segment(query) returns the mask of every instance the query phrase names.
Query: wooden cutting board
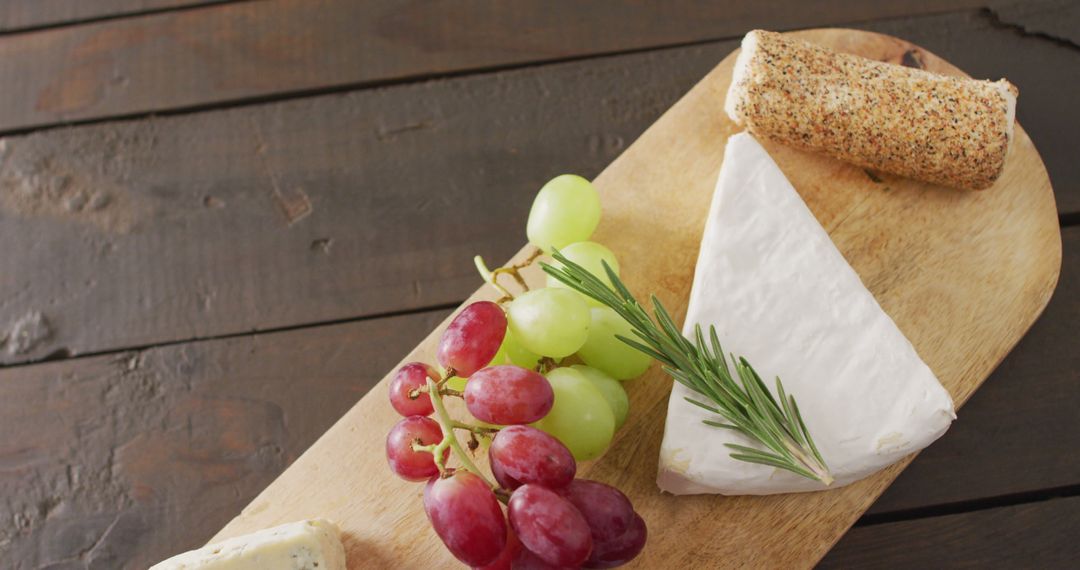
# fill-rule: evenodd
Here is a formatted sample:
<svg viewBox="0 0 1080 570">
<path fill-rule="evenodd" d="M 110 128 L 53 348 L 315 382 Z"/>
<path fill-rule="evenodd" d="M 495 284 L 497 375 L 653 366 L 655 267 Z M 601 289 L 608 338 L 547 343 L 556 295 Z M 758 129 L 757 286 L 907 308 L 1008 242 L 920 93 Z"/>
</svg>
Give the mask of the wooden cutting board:
<svg viewBox="0 0 1080 570">
<path fill-rule="evenodd" d="M 1060 270 L 1061 244 L 1054 198 L 1046 170 L 1028 135 L 1018 127 L 1004 174 L 993 188 L 977 193 L 937 187 L 887 175 L 874 175 L 832 159 L 771 144 L 765 145 L 841 251 L 960 405 L 970 396 L 1034 322 L 1050 298 Z M 605 456 L 580 468 L 579 475 L 613 484 L 627 493 L 648 524 L 650 535 L 645 551 L 632 565 L 639 568 L 720 567 L 809 567 L 816 563 L 908 464 L 910 458 L 852 486 L 831 491 L 764 497 L 672 496 L 659 493 L 654 481 L 671 379 L 655 368 L 627 385 L 631 403 L 630 417 Z M 654 292 L 680 321 L 684 315 L 703 226 L 728 135 L 738 131 L 721 110 L 736 53 L 724 59 L 597 178 L 605 215 L 594 239 L 607 245 L 619 256 L 625 281 L 640 298 Z M 386 467 L 383 448 L 386 432 L 399 419 L 386 400 L 389 375 L 213 539 L 220 539 L 307 517 L 328 517 L 341 523 L 351 568 L 438 568 L 458 566 L 428 526 L 421 505 L 421 485 L 398 480 Z M 959 75 L 963 72 L 937 57 L 898 38 L 856 30 L 828 29 L 796 32 L 791 35 L 869 58 Z M 432 362 L 442 326 L 403 359 Z M 485 287 L 468 301 L 496 298 Z M 527 272 L 531 283 L 542 282 L 540 273 Z"/>
</svg>

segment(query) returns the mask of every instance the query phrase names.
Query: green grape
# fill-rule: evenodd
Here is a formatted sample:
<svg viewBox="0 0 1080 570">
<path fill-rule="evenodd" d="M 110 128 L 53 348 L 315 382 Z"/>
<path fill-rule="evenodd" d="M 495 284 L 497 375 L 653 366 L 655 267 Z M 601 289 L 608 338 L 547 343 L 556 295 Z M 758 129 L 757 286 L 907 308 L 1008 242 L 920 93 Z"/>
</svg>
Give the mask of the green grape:
<svg viewBox="0 0 1080 570">
<path fill-rule="evenodd" d="M 446 385 L 449 388 L 458 391 L 464 391 L 468 379 L 455 376 L 448 379 Z"/>
<path fill-rule="evenodd" d="M 496 353 L 492 358 L 484 367 L 507 364 L 513 364 L 525 368 L 534 369 L 542 357 L 525 348 L 513 340 L 513 336 L 508 327 L 503 337 L 503 340 Z M 452 384 L 459 380 L 465 380 L 454 377 L 450 381 Z M 460 385 L 464 386 L 464 382 Z"/>
<path fill-rule="evenodd" d="M 574 353 L 587 341 L 590 318 L 588 306 L 576 292 L 565 289 L 545 288 L 528 292 L 518 297 L 510 303 L 507 313 L 510 331 L 516 342 L 526 349 L 534 353 L 555 358 L 562 358 Z"/>
<path fill-rule="evenodd" d="M 619 264 L 614 254 L 608 248 L 598 243 L 589 241 L 575 242 L 559 250 L 569 260 L 581 266 L 605 283 L 610 288 L 611 283 L 603 266 L 603 261 L 607 263 L 618 277 L 620 270 Z M 546 282 L 548 287 L 567 288 L 567 286 L 548 274 Z M 602 306 L 599 302 L 589 297 L 581 295 L 590 306 Z M 550 264 L 555 267 L 562 267 L 561 262 L 554 261 Z"/>
<path fill-rule="evenodd" d="M 508 329 L 498 353 L 497 358 L 502 354 L 502 360 L 494 360 L 492 364 L 513 364 L 525 368 L 534 369 L 540 360 L 541 356 L 529 350 L 516 341 L 512 332 Z"/>
<path fill-rule="evenodd" d="M 625 422 L 629 408 L 629 403 L 627 394 L 621 383 L 600 371 L 588 366 L 577 364 L 570 367 L 589 379 L 603 395 L 612 409 L 615 419 L 615 430 L 620 429 Z"/>
<path fill-rule="evenodd" d="M 603 394 L 579 371 L 565 367 L 551 370 L 546 376 L 554 391 L 554 404 L 550 412 L 533 426 L 548 433 L 562 442 L 579 462 L 597 458 L 610 444 L 615 430 L 615 416 Z"/>
<path fill-rule="evenodd" d="M 490 362 L 485 365 L 485 367 L 497 365 L 506 364 L 508 360 L 507 350 L 506 352 L 507 344 L 507 340 L 509 329 L 507 326 L 507 334 L 504 334 L 503 340 L 496 353 L 492 358 Z"/>
<path fill-rule="evenodd" d="M 550 254 L 553 248 L 561 248 L 572 243 L 587 240 L 592 234 L 600 220 L 601 208 L 598 194 L 589 181 L 577 175 L 560 175 L 551 180 L 540 189 L 533 203 L 527 222 L 527 235 L 530 243 Z"/>
<path fill-rule="evenodd" d="M 618 380 L 626 380 L 643 374 L 652 362 L 650 357 L 616 338 L 616 334 L 631 339 L 637 339 L 630 324 L 609 307 L 595 307 L 590 310 L 591 320 L 586 341 L 578 351 L 578 355 L 587 365 L 596 368 Z"/>
</svg>

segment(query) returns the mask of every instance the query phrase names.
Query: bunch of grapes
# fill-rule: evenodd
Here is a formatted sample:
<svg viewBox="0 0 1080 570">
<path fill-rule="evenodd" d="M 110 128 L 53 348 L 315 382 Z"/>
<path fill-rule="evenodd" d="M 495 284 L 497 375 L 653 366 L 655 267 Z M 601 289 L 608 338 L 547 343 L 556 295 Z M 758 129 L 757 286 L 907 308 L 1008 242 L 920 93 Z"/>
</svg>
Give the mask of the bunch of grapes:
<svg viewBox="0 0 1080 570">
<path fill-rule="evenodd" d="M 418 362 L 400 367 L 390 385 L 390 403 L 403 417 L 387 436 L 386 453 L 391 469 L 403 479 L 426 482 L 423 505 L 435 532 L 458 559 L 475 568 L 611 568 L 632 560 L 646 544 L 647 527 L 623 492 L 599 482 L 575 478 L 578 462 L 598 457 L 610 444 L 615 430 L 625 421 L 629 403 L 620 381 L 642 374 L 651 361 L 615 337 L 632 335 L 629 325 L 613 311 L 550 279 L 547 288 L 529 291 L 515 266 L 489 271 L 478 257 L 477 266 L 486 281 L 504 294 L 498 302 L 472 302 L 453 319 L 442 336 L 436 356 L 440 369 Z M 528 239 L 540 249 L 526 264 L 555 248 L 606 281 L 605 262 L 617 275 L 619 264 L 609 249 L 588 239 L 599 222 L 600 206 L 595 189 L 583 178 L 566 174 L 549 181 L 538 194 L 528 220 Z M 459 396 L 476 422 L 466 423 L 450 419 L 442 398 Z M 486 444 L 493 482 L 470 459 L 482 443 Z M 496 281 L 500 274 L 511 274 L 526 291 L 516 297 Z M 467 452 L 453 430 L 468 433 Z M 586 364 L 558 365 L 573 355 Z M 448 467 L 451 450 L 460 467 Z"/>
</svg>

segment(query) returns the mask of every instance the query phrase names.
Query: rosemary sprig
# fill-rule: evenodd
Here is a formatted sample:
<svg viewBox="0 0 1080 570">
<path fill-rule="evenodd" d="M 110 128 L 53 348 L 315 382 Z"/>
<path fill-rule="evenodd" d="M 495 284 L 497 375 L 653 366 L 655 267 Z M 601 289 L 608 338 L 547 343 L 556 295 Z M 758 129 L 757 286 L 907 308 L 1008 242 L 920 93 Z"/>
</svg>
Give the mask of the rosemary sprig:
<svg viewBox="0 0 1080 570">
<path fill-rule="evenodd" d="M 707 425 L 736 431 L 759 443 L 762 449 L 730 443 L 725 444 L 732 452 L 733 459 L 776 467 L 830 485 L 834 480 L 814 442 L 793 396 L 786 394 L 780 379 L 776 378 L 776 398 L 771 394 L 757 373 L 745 359 L 731 356 L 738 382 L 734 378 L 714 327 L 710 326 L 707 340 L 698 324 L 692 342 L 683 336 L 670 315 L 655 296 L 651 297 L 655 321 L 610 268 L 603 263 L 613 288 L 555 250 L 552 255 L 563 267 L 540 263 L 544 271 L 569 287 L 611 308 L 631 324 L 637 339 L 618 336 L 622 341 L 661 362 L 665 371 L 682 384 L 701 395 L 708 403 L 689 397 L 687 401 L 722 417 L 726 422 L 703 420 Z"/>
</svg>

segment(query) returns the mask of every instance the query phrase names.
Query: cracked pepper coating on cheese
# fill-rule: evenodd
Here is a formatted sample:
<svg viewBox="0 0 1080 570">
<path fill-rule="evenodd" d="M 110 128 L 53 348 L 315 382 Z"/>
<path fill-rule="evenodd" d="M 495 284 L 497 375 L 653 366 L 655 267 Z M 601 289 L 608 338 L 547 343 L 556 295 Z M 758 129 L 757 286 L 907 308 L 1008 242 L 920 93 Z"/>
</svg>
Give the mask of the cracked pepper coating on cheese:
<svg viewBox="0 0 1080 570">
<path fill-rule="evenodd" d="M 856 165 L 948 186 L 975 190 L 989 188 L 1001 174 L 1012 137 L 1017 89 L 1006 80 L 991 82 L 945 76 L 841 53 L 772 32 L 754 30 L 744 38 L 725 105 L 728 116 L 754 134 L 804 149 L 820 151 Z"/>
</svg>

